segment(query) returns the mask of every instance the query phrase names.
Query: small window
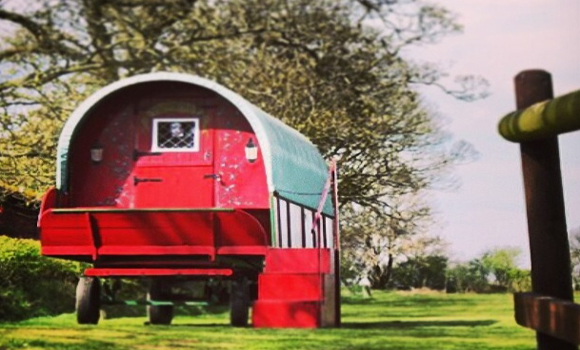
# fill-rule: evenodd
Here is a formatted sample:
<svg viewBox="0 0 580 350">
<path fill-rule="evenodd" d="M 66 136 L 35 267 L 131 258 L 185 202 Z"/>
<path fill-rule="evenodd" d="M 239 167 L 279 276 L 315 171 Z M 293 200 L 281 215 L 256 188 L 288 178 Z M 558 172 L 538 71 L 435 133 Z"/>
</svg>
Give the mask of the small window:
<svg viewBox="0 0 580 350">
<path fill-rule="evenodd" d="M 199 151 L 199 118 L 162 118 L 153 120 L 152 151 L 176 152 L 195 152 Z"/>
</svg>

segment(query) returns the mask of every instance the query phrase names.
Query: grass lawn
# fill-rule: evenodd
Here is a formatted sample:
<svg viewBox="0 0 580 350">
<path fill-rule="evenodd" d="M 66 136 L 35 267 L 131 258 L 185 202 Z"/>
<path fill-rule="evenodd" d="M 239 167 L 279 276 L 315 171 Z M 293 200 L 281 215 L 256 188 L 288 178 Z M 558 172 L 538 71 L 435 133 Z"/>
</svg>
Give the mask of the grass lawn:
<svg viewBox="0 0 580 350">
<path fill-rule="evenodd" d="M 372 300 L 348 295 L 343 298 L 343 327 L 339 329 L 320 329 L 316 330 L 232 328 L 228 326 L 228 313 L 222 313 L 197 316 L 177 316 L 171 326 L 144 326 L 145 317 L 120 318 L 101 320 L 99 326 L 77 326 L 73 314 L 33 319 L 13 324 L 0 324 L 0 350 L 17 349 L 66 349 L 71 350 L 146 349 L 284 349 L 395 349 L 399 350 L 416 349 L 426 350 L 445 349 L 469 350 L 488 349 L 535 349 L 535 336 L 533 332 L 516 325 L 513 319 L 512 298 L 510 294 L 478 295 L 450 295 L 431 293 L 425 294 L 374 292 Z"/>
</svg>

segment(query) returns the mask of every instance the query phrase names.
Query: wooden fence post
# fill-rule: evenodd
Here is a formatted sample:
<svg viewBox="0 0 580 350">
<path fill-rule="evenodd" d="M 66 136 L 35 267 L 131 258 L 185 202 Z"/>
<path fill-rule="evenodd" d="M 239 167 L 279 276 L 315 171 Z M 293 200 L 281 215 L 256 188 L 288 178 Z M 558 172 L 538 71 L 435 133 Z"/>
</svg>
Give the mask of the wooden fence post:
<svg viewBox="0 0 580 350">
<path fill-rule="evenodd" d="M 559 155 L 558 138 L 555 136 L 539 140 L 522 142 L 520 146 L 525 190 L 532 271 L 532 292 L 544 295 L 572 301 L 573 297 L 570 260 Z M 540 70 L 528 70 L 520 72 L 515 78 L 516 102 L 518 109 L 526 108 L 536 103 L 553 98 L 551 75 L 547 72 Z M 537 331 L 538 350 L 577 350 L 577 346 Z"/>
</svg>

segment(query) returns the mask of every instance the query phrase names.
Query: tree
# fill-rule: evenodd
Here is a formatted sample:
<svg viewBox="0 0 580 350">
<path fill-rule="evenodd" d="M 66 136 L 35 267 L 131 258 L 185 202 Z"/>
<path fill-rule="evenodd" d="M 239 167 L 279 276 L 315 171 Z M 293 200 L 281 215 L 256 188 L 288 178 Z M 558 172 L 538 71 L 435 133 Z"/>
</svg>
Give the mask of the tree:
<svg viewBox="0 0 580 350">
<path fill-rule="evenodd" d="M 580 290 L 580 227 L 576 227 L 575 229 L 570 230 L 569 236 L 570 246 L 571 268 L 573 277 L 574 285 L 575 290 Z"/>
<path fill-rule="evenodd" d="M 473 259 L 467 263 L 460 263 L 452 265 L 447 271 L 447 287 L 446 285 L 447 292 L 459 292 L 463 293 L 468 292 L 474 292 L 478 293 L 486 291 L 488 286 L 488 280 L 489 272 L 480 259 Z"/>
<path fill-rule="evenodd" d="M 412 84 L 422 83 L 441 86 L 449 93 L 460 98 L 469 99 L 475 96 L 463 86 L 457 91 L 440 85 L 445 75 L 431 67 L 410 64 L 401 57 L 400 51 L 412 44 L 429 43 L 460 29 L 448 11 L 418 0 L 324 0 L 315 2 L 304 0 L 178 0 L 166 1 L 120 0 L 65 0 L 60 2 L 39 1 L 36 7 L 10 9 L 5 5 L 0 8 L 0 19 L 11 26 L 0 48 L 2 79 L 0 83 L 0 152 L 1 186 L 18 190 L 31 189 L 37 196 L 53 182 L 55 148 L 59 131 L 64 121 L 78 103 L 97 88 L 125 76 L 157 70 L 182 71 L 202 75 L 223 83 L 310 137 L 326 157 L 339 156 L 341 197 L 344 204 L 354 203 L 380 211 L 391 205 L 391 199 L 429 186 L 453 161 L 467 154 L 465 142 L 449 146 L 435 119 L 421 105 Z"/>
<path fill-rule="evenodd" d="M 347 207 L 342 213 L 345 224 L 341 234 L 343 246 L 343 269 L 342 277 L 348 282 L 356 282 L 362 278 L 369 279 L 372 289 L 385 289 L 390 283 L 394 272 L 400 267 L 396 265 L 406 261 L 423 262 L 428 266 L 435 262 L 431 257 L 442 256 L 444 248 L 443 240 L 428 235 L 427 230 L 430 223 L 429 208 L 425 206 L 421 199 L 407 196 L 398 200 L 389 213 L 378 213 L 372 209 L 359 207 Z"/>
<path fill-rule="evenodd" d="M 392 284 L 398 289 L 425 288 L 436 290 L 442 290 L 446 288 L 448 257 L 441 255 L 429 255 L 424 257 L 414 258 L 409 259 L 397 265 L 394 271 Z"/>
<path fill-rule="evenodd" d="M 448 289 L 459 292 L 479 292 L 508 291 L 512 292 L 529 291 L 531 288 L 531 278 L 530 271 L 518 268 L 516 262 L 521 252 L 518 248 L 497 248 L 485 252 L 479 257 L 471 260 L 467 263 L 461 263 L 457 264 L 448 270 Z"/>
<path fill-rule="evenodd" d="M 518 273 L 519 269 L 516 262 L 521 252 L 518 248 L 496 248 L 488 251 L 484 253 L 481 259 L 482 263 L 493 276 L 497 285 L 501 288 L 510 289 L 512 281 Z"/>
</svg>

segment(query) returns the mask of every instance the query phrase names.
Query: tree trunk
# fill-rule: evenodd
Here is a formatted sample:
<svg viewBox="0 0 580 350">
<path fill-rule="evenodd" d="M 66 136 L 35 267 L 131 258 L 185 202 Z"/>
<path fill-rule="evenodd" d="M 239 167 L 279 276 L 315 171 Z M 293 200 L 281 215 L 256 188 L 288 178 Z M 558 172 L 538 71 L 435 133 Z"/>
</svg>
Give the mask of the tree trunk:
<svg viewBox="0 0 580 350">
<path fill-rule="evenodd" d="M 372 270 L 372 276 L 371 283 L 372 283 L 371 287 L 374 289 L 385 289 L 390 281 L 392 274 L 393 262 L 393 258 L 392 254 L 389 254 L 387 263 L 386 268 L 383 269 L 381 265 L 375 265 Z"/>
</svg>

